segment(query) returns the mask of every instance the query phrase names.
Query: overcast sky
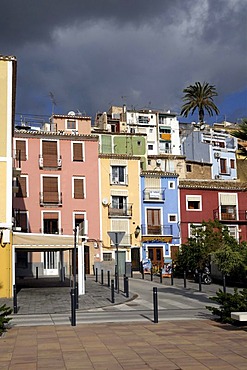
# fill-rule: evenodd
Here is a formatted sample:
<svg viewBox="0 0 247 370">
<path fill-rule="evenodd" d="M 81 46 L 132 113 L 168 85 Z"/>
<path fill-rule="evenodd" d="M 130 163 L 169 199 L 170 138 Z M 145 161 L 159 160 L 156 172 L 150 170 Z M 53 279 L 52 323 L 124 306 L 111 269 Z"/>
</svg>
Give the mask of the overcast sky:
<svg viewBox="0 0 247 370">
<path fill-rule="evenodd" d="M 241 0 L 44 0 L 40 1 L 28 0 L 1 0 L 0 45 L 0 55 L 16 55 L 18 63 L 17 98 L 17 112 L 50 115 L 52 112 L 51 91 L 56 102 L 55 113 L 64 114 L 71 110 L 78 111 L 94 117 L 97 111 L 106 111 L 112 105 L 126 104 L 137 109 L 148 107 L 155 109 L 169 109 L 180 114 L 181 106 L 182 90 L 187 86 L 197 81 L 205 81 L 216 86 L 219 96 L 214 100 L 220 110 L 220 117 L 214 117 L 213 121 L 221 121 L 225 118 L 229 121 L 236 121 L 247 116 L 247 0 Z M 198 119 L 196 114 L 192 120 Z"/>
</svg>

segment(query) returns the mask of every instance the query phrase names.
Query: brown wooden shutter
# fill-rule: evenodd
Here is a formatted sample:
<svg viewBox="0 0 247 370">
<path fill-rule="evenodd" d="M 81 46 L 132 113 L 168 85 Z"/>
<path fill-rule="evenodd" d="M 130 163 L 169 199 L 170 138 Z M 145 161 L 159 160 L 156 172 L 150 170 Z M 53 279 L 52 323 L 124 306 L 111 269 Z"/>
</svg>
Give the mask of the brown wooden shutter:
<svg viewBox="0 0 247 370">
<path fill-rule="evenodd" d="M 57 159 L 58 161 L 57 152 L 57 142 L 55 141 L 47 141 L 43 140 L 42 143 L 42 148 L 43 162 L 43 166 L 46 167 L 57 167 Z"/>
<path fill-rule="evenodd" d="M 58 212 L 44 212 L 43 215 L 43 219 L 47 219 L 58 220 Z"/>
<path fill-rule="evenodd" d="M 73 143 L 73 161 L 83 161 L 83 154 L 82 147 L 82 143 Z"/>
<path fill-rule="evenodd" d="M 58 203 L 58 178 L 56 177 L 43 177 L 43 197 L 44 203 Z"/>
<path fill-rule="evenodd" d="M 148 233 L 153 234 L 158 234 L 161 232 L 160 217 L 160 210 L 156 209 L 147 209 L 147 213 Z"/>
<path fill-rule="evenodd" d="M 17 193 L 16 192 L 16 197 L 27 197 L 26 184 L 26 177 L 19 177 L 17 180 L 17 182 L 19 189 Z"/>
<path fill-rule="evenodd" d="M 16 158 L 19 159 L 19 157 L 22 161 L 26 161 L 26 141 L 22 140 L 16 140 Z"/>
<path fill-rule="evenodd" d="M 74 179 L 74 198 L 77 199 L 84 199 L 84 180 L 82 179 Z"/>
</svg>

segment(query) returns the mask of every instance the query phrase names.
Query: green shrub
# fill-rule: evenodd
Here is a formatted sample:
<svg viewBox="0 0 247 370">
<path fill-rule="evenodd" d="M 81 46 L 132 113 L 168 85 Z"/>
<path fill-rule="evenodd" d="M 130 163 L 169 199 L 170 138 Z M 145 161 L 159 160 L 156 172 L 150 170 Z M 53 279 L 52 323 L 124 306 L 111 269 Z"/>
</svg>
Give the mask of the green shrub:
<svg viewBox="0 0 247 370">
<path fill-rule="evenodd" d="M 6 316 L 8 316 L 12 313 L 12 309 L 6 306 L 6 304 L 5 304 L 1 306 L 0 307 L 0 336 L 6 329 L 6 324 L 12 319 Z"/>
<path fill-rule="evenodd" d="M 217 307 L 213 307 L 207 306 L 205 307 L 212 312 L 215 315 L 219 316 L 219 320 L 224 323 L 233 323 L 234 321 L 231 317 L 231 312 L 243 312 L 247 311 L 247 290 L 245 287 L 242 291 L 238 291 L 235 287 L 233 294 L 229 293 L 224 293 L 220 288 L 219 292 L 216 292 L 216 297 L 210 297 L 211 300 L 216 302 L 221 306 Z"/>
</svg>

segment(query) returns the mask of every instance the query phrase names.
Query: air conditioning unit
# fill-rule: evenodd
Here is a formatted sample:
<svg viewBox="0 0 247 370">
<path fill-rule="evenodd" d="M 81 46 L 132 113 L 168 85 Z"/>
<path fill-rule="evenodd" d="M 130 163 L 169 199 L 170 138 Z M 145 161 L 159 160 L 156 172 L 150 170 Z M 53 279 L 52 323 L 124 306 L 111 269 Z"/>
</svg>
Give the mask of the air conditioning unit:
<svg viewBox="0 0 247 370">
<path fill-rule="evenodd" d="M 43 168 L 43 157 L 40 157 L 39 160 L 39 167 L 42 168 Z"/>
<path fill-rule="evenodd" d="M 220 153 L 219 152 L 215 152 L 214 155 L 214 157 L 217 158 L 215 159 L 220 158 Z"/>
<path fill-rule="evenodd" d="M 61 168 L 62 166 L 62 159 L 60 157 L 58 160 L 58 167 Z"/>
<path fill-rule="evenodd" d="M 156 161 L 156 165 L 159 166 L 161 165 L 161 159 L 157 159 Z"/>
</svg>

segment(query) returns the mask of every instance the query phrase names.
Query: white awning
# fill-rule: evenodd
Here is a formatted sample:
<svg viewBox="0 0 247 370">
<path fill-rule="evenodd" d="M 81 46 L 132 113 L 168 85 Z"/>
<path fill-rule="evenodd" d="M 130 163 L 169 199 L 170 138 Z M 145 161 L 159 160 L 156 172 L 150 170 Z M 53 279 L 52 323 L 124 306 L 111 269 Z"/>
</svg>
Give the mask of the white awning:
<svg viewBox="0 0 247 370">
<path fill-rule="evenodd" d="M 49 250 L 72 249 L 74 246 L 74 235 L 63 235 L 45 234 L 25 233 L 13 232 L 13 246 L 17 249 L 30 249 L 30 251 L 39 250 L 44 250 L 51 249 Z"/>
</svg>

